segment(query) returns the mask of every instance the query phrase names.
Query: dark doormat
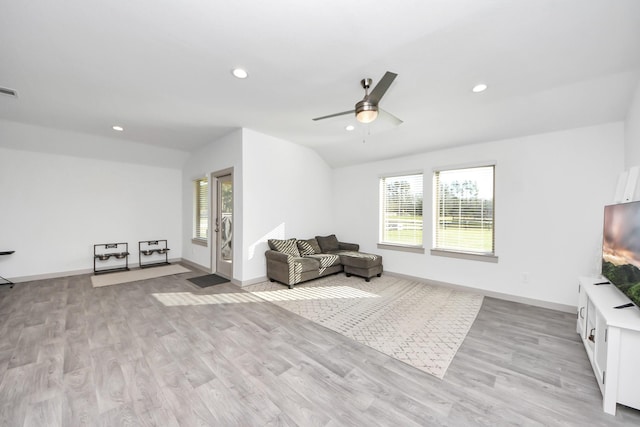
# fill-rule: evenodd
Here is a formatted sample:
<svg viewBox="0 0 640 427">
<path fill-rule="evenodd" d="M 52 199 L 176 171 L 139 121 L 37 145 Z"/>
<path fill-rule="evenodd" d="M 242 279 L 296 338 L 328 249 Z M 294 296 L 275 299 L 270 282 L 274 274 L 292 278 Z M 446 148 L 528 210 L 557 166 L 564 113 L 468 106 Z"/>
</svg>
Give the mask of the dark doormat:
<svg viewBox="0 0 640 427">
<path fill-rule="evenodd" d="M 203 288 L 224 283 L 230 282 L 230 280 L 215 274 L 208 275 L 187 279 L 199 287 Z"/>
</svg>

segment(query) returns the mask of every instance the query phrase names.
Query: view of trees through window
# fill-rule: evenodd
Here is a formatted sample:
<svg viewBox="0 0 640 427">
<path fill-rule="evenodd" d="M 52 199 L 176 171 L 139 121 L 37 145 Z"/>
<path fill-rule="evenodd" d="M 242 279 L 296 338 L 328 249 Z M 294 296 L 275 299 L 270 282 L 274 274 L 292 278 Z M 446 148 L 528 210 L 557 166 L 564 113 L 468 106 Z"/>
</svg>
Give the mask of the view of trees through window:
<svg viewBox="0 0 640 427">
<path fill-rule="evenodd" d="M 416 246 L 421 246 L 423 242 L 423 174 L 414 174 L 410 175 L 381 178 L 382 208 L 382 231 L 381 242 L 386 243 Z"/>
<path fill-rule="evenodd" d="M 494 166 L 478 167 L 434 172 L 435 187 L 434 248 L 438 249 L 488 254 L 494 254 L 494 200 L 493 196 L 494 180 Z"/>
</svg>

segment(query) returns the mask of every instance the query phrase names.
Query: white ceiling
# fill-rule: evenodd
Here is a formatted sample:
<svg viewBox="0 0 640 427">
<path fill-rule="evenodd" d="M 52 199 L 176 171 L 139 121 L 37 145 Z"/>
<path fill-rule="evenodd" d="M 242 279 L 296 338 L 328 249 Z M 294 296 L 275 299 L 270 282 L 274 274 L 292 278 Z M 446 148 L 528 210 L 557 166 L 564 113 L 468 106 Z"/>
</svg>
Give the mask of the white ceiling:
<svg viewBox="0 0 640 427">
<path fill-rule="evenodd" d="M 447 147 L 623 120 L 640 76 L 640 0 L 348 0 L 276 0 L 272 2 L 203 0 L 40 0 L 20 1 L 2 0 L 0 19 L 0 86 L 18 90 L 18 99 L 0 95 L 0 119 L 191 151 L 241 126 L 314 148 L 333 167 Z M 364 95 L 359 80 L 371 76 L 375 84 L 388 69 L 399 74 L 379 106 L 405 121 L 397 128 L 381 119 L 368 129 L 362 126 L 349 134 L 343 128 L 354 119 L 350 116 L 314 123 L 311 118 L 350 109 Z M 251 75 L 245 80 L 234 79 L 229 70 L 236 66 L 244 66 Z M 479 82 L 488 83 L 488 91 L 473 95 L 470 87 Z M 116 134 L 110 126 L 120 123 L 126 131 Z"/>
</svg>

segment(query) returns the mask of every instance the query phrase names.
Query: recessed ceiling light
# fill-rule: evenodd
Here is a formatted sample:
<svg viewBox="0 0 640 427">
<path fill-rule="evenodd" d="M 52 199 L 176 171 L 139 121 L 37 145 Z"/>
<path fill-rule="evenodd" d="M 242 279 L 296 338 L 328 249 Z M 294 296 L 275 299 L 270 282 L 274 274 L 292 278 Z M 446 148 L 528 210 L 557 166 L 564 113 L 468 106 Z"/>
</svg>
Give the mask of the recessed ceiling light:
<svg viewBox="0 0 640 427">
<path fill-rule="evenodd" d="M 235 77 L 240 79 L 244 79 L 248 77 L 248 75 L 247 71 L 241 68 L 234 68 L 232 71 L 232 73 Z"/>
<path fill-rule="evenodd" d="M 356 127 L 352 125 L 348 125 L 344 128 L 348 131 L 353 131 L 355 128 Z"/>
<path fill-rule="evenodd" d="M 472 88 L 472 91 L 475 93 L 479 93 L 484 91 L 489 87 L 485 84 L 478 84 Z"/>
<path fill-rule="evenodd" d="M 121 132 L 125 129 L 121 126 L 115 125 L 111 127 L 113 128 L 112 129 L 119 132 Z"/>
</svg>

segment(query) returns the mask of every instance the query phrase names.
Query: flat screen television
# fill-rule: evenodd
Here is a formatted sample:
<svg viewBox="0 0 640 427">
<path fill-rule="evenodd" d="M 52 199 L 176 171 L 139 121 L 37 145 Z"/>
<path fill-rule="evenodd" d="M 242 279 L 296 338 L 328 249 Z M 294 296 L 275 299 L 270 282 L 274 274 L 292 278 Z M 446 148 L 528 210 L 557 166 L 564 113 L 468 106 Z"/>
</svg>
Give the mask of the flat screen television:
<svg viewBox="0 0 640 427">
<path fill-rule="evenodd" d="M 640 201 L 605 206 L 604 213 L 603 245 L 602 254 L 602 275 L 628 297 L 636 306 L 640 307 Z"/>
</svg>

